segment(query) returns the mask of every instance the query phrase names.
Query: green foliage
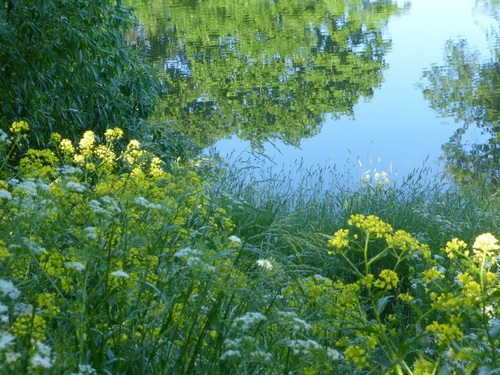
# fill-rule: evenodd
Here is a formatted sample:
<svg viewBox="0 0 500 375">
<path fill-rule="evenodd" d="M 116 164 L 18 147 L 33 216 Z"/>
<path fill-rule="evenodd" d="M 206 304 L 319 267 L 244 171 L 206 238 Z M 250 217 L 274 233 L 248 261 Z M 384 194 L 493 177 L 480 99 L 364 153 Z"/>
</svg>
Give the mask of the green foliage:
<svg viewBox="0 0 500 375">
<path fill-rule="evenodd" d="M 353 115 L 353 106 L 362 98 L 369 99 L 382 81 L 382 73 L 385 68 L 384 56 L 390 44 L 382 38 L 382 29 L 390 17 L 398 13 L 398 6 L 389 1 L 366 2 L 358 1 L 223 1 L 145 1 L 133 1 L 146 32 L 150 54 L 164 67 L 165 85 L 158 118 L 176 121 L 178 132 L 188 134 L 200 147 L 207 147 L 219 139 L 235 135 L 250 142 L 256 146 L 269 139 L 278 138 L 293 144 L 299 144 L 301 139 L 318 133 L 326 113 L 331 113 L 335 116 Z"/>
<path fill-rule="evenodd" d="M 74 140 L 84 130 L 92 130 L 101 135 L 109 127 L 120 126 L 124 128 L 127 138 L 136 137 L 139 130 L 144 126 L 146 118 L 153 112 L 155 99 L 157 95 L 158 83 L 151 68 L 146 65 L 138 53 L 126 46 L 123 36 L 133 25 L 135 21 L 133 14 L 117 2 L 109 0 L 89 1 L 49 0 L 7 0 L 0 8 L 0 73 L 2 77 L 0 84 L 0 120 L 3 124 L 13 119 L 26 120 L 32 125 L 28 140 L 34 145 L 41 146 L 47 144 L 49 135 L 54 131 Z"/>
</svg>

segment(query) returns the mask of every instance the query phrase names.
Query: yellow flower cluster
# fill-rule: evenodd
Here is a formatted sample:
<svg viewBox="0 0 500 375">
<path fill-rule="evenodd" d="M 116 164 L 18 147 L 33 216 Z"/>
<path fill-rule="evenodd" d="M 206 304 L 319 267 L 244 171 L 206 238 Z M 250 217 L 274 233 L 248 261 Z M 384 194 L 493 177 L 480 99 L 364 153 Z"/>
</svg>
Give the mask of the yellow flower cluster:
<svg viewBox="0 0 500 375">
<path fill-rule="evenodd" d="M 60 148 L 63 153 L 64 154 L 68 156 L 72 155 L 75 153 L 75 149 L 72 143 L 69 139 L 62 139 L 60 142 Z"/>
<path fill-rule="evenodd" d="M 433 375 L 437 372 L 435 370 L 436 365 L 432 362 L 428 361 L 427 360 L 423 358 L 419 358 L 414 362 L 413 366 L 413 370 L 412 374 L 415 375 Z"/>
<path fill-rule="evenodd" d="M 433 267 L 429 269 L 422 272 L 422 281 L 426 283 L 430 283 L 436 279 L 442 279 L 444 278 L 444 274 L 438 270 L 439 269 Z"/>
<path fill-rule="evenodd" d="M 339 250 L 343 249 L 349 245 L 349 238 L 348 240 L 349 230 L 347 229 L 339 229 L 334 235 L 330 240 L 329 238 L 328 245 L 329 247 L 333 247 Z M 329 254 L 333 254 L 335 252 L 330 250 Z"/>
<path fill-rule="evenodd" d="M 11 256 L 11 255 L 5 245 L 5 242 L 0 239 L 0 262 L 4 261 L 6 259 Z"/>
<path fill-rule="evenodd" d="M 465 272 L 466 273 L 461 273 L 457 275 L 457 280 L 462 286 L 462 292 L 469 305 L 474 305 L 476 301 L 480 300 L 482 293 L 482 289 L 480 284 L 474 280 L 474 279 L 469 273 Z"/>
<path fill-rule="evenodd" d="M 426 330 L 430 332 L 435 334 L 438 340 L 439 346 L 446 346 L 450 343 L 455 340 L 460 340 L 463 336 L 462 332 L 457 324 L 441 324 L 434 321 L 426 327 Z"/>
<path fill-rule="evenodd" d="M 11 132 L 16 134 L 21 133 L 25 133 L 29 131 L 29 126 L 27 122 L 25 121 L 20 121 L 16 122 L 13 122 L 10 128 L 10 130 Z"/>
<path fill-rule="evenodd" d="M 444 249 L 447 255 L 450 259 L 453 259 L 457 257 L 457 255 L 463 255 L 466 257 L 470 256 L 469 255 L 469 250 L 467 250 L 467 244 L 463 241 L 457 238 L 454 238 L 450 241 L 448 241 Z"/>
<path fill-rule="evenodd" d="M 26 335 L 30 336 L 31 343 L 40 342 L 45 341 L 46 337 L 46 328 L 47 324 L 44 318 L 37 314 L 33 315 L 29 314 L 25 314 L 21 316 L 16 318 L 12 324 L 12 331 L 16 337 L 22 337 Z"/>
<path fill-rule="evenodd" d="M 387 233 L 391 232 L 393 229 L 391 225 L 383 221 L 378 217 L 374 215 L 370 215 L 366 217 L 361 214 L 352 215 L 348 222 L 349 225 L 354 226 L 359 228 L 363 231 L 368 234 L 374 234 L 377 238 L 381 238 Z"/>
<path fill-rule="evenodd" d="M 122 138 L 124 133 L 123 132 L 120 128 L 114 128 L 112 129 L 107 129 L 104 135 L 107 142 L 113 142 Z"/>
<path fill-rule="evenodd" d="M 80 152 L 83 157 L 88 157 L 92 156 L 94 146 L 96 141 L 94 132 L 90 131 L 86 131 L 83 135 L 79 142 L 79 148 Z"/>
<path fill-rule="evenodd" d="M 388 233 L 385 237 L 388 248 L 398 249 L 402 251 L 411 250 L 416 250 L 422 247 L 418 240 L 414 238 L 411 234 L 403 230 L 397 230 L 394 234 Z"/>
<path fill-rule="evenodd" d="M 399 283 L 399 277 L 397 273 L 395 271 L 387 269 L 385 269 L 380 272 L 379 277 L 374 283 L 374 286 L 381 289 L 385 289 L 390 290 L 397 287 Z"/>
<path fill-rule="evenodd" d="M 369 364 L 367 356 L 367 352 L 363 348 L 358 345 L 352 345 L 347 348 L 344 353 L 345 359 L 347 363 L 351 363 L 355 364 L 358 369 L 361 370 L 364 368 L 369 366 Z"/>
<path fill-rule="evenodd" d="M 481 263 L 485 261 L 496 265 L 498 252 L 500 248 L 498 244 L 498 240 L 490 233 L 485 233 L 478 236 L 475 241 L 472 247 L 473 249 L 473 258 L 477 263 Z"/>
</svg>

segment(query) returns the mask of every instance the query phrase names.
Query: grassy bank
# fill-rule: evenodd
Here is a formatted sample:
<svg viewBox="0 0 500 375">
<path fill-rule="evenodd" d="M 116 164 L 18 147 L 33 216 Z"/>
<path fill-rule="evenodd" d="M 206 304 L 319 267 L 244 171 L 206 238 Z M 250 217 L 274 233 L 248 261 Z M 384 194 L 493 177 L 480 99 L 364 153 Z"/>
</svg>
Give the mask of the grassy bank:
<svg viewBox="0 0 500 375">
<path fill-rule="evenodd" d="M 374 373 L 380 374 L 491 373 L 500 366 L 497 361 L 500 333 L 498 298 L 500 283 L 497 267 L 498 253 L 497 199 L 480 191 L 460 190 L 428 175 L 428 170 L 417 171 L 398 186 L 381 176 L 361 182 L 336 169 L 297 170 L 303 177 L 298 185 L 289 176 L 264 172 L 257 182 L 248 168 L 222 165 L 208 159 L 166 165 L 134 140 L 123 148 L 117 147 L 121 131 L 113 129 L 101 141 L 88 131 L 77 143 L 53 137 L 53 148 L 28 152 L 17 170 L 1 163 L 0 200 L 0 361 L 3 373 L 78 374 L 291 374 Z M 2 161 L 23 139 L 24 125 L 15 125 L 1 140 Z"/>
</svg>

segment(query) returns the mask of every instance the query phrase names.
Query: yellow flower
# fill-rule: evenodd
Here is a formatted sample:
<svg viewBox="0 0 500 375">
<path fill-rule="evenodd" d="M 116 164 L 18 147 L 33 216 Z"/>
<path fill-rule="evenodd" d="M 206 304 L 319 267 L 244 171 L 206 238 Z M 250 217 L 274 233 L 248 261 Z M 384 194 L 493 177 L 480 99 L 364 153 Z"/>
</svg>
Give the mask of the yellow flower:
<svg viewBox="0 0 500 375">
<path fill-rule="evenodd" d="M 411 302 L 413 300 L 413 296 L 412 296 L 408 293 L 401 293 L 403 294 L 399 294 L 398 297 L 401 301 L 406 302 Z"/>
<path fill-rule="evenodd" d="M 95 144 L 95 136 L 94 132 L 90 131 L 86 131 L 83 136 L 80 140 L 79 143 L 79 147 L 83 156 L 91 156 L 92 154 L 92 150 Z"/>
<path fill-rule="evenodd" d="M 24 133 L 28 131 L 29 130 L 29 126 L 27 122 L 25 121 L 21 121 L 17 122 L 13 122 L 13 123 L 10 128 L 10 131 L 13 133 Z"/>
<path fill-rule="evenodd" d="M 340 250 L 341 249 L 348 246 L 349 244 L 349 238 L 348 240 L 349 230 L 347 229 L 339 229 L 334 235 L 328 242 L 328 247 L 334 247 Z M 330 255 L 334 252 L 329 252 Z"/>
<path fill-rule="evenodd" d="M 150 167 L 150 173 L 152 177 L 161 177 L 164 173 L 163 169 L 161 167 L 162 160 L 161 159 L 157 157 L 153 157 L 151 160 Z"/>
<path fill-rule="evenodd" d="M 352 215 L 348 222 L 349 225 L 355 226 L 359 228 L 368 234 L 374 234 L 378 238 L 382 238 L 383 235 L 392 231 L 393 229 L 391 225 L 384 222 L 376 216 L 370 215 L 366 217 L 361 214 Z"/>
<path fill-rule="evenodd" d="M 467 245 L 464 241 L 457 239 L 459 238 L 455 238 L 450 241 L 448 241 L 444 249 L 450 259 L 451 259 L 455 258 L 457 254 L 462 254 L 466 256 L 470 255 L 469 254 L 467 250 Z"/>
<path fill-rule="evenodd" d="M 428 361 L 423 358 L 422 358 L 415 360 L 413 367 L 414 367 L 413 372 L 414 375 L 431 375 L 435 374 L 435 365 L 431 362 Z"/>
<path fill-rule="evenodd" d="M 451 342 L 455 340 L 461 339 L 463 335 L 458 325 L 456 324 L 440 324 L 435 321 L 425 328 L 428 331 L 435 334 L 440 342 L 440 344 L 444 346 Z"/>
<path fill-rule="evenodd" d="M 497 263 L 496 262 L 496 255 L 497 251 L 500 247 L 497 243 L 499 241 L 490 233 L 485 233 L 478 236 L 475 241 L 473 245 L 474 259 L 479 262 L 481 262 L 486 259 L 493 264 Z"/>
<path fill-rule="evenodd" d="M 389 249 L 390 248 L 398 249 L 402 251 L 419 249 L 421 246 L 419 242 L 412 235 L 405 231 L 401 230 L 397 230 L 394 234 L 386 234 L 386 241 Z"/>
<path fill-rule="evenodd" d="M 374 283 L 374 286 L 383 289 L 385 289 L 389 290 L 397 287 L 399 283 L 399 279 L 398 275 L 395 271 L 387 269 L 385 269 L 380 272 L 379 277 Z"/>
<path fill-rule="evenodd" d="M 121 139 L 123 136 L 123 132 L 120 128 L 116 127 L 112 129 L 107 129 L 104 135 L 105 135 L 106 141 L 110 142 Z"/>
<path fill-rule="evenodd" d="M 427 270 L 422 273 L 422 281 L 426 283 L 429 283 L 435 279 L 439 279 L 437 278 L 443 279 L 444 277 L 443 273 L 441 272 L 436 268 L 432 268 Z"/>
<path fill-rule="evenodd" d="M 75 150 L 72 143 L 69 139 L 62 139 L 60 142 L 60 147 L 62 152 L 68 155 L 70 155 L 74 154 Z"/>
<path fill-rule="evenodd" d="M 18 337 L 26 335 L 31 335 L 31 342 L 40 342 L 45 341 L 46 337 L 45 333 L 46 329 L 46 322 L 44 318 L 36 314 L 32 317 L 31 314 L 25 314 L 15 319 L 12 325 L 12 330 L 15 336 Z"/>
<path fill-rule="evenodd" d="M 11 256 L 11 255 L 8 251 L 6 247 L 4 242 L 1 239 L 0 242 L 0 262 L 6 259 Z"/>
<path fill-rule="evenodd" d="M 127 146 L 127 151 L 134 150 L 138 150 L 140 147 L 140 142 L 136 140 L 131 140 Z"/>
<path fill-rule="evenodd" d="M 350 346 L 346 349 L 344 353 L 346 362 L 355 364 L 358 369 L 360 370 L 368 366 L 367 355 L 366 351 L 358 345 L 353 345 L 355 346 Z"/>
<path fill-rule="evenodd" d="M 80 154 L 76 154 L 75 156 L 74 154 L 73 160 L 76 164 L 80 164 L 80 165 L 84 163 L 85 162 L 85 158 L 84 156 Z"/>
</svg>

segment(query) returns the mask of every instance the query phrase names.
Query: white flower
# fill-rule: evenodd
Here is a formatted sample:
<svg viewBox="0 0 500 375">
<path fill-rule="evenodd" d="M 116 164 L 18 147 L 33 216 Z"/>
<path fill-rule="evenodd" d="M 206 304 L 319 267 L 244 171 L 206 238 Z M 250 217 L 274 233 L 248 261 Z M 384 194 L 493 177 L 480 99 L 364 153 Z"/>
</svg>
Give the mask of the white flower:
<svg viewBox="0 0 500 375">
<path fill-rule="evenodd" d="M 177 251 L 173 256 L 176 257 L 182 257 L 194 255 L 194 256 L 203 254 L 201 252 L 201 251 L 193 249 L 192 249 L 189 247 L 182 249 Z"/>
<path fill-rule="evenodd" d="M 6 354 L 5 360 L 7 364 L 11 364 L 16 362 L 21 358 L 21 354 L 20 353 L 8 352 Z"/>
<path fill-rule="evenodd" d="M 107 212 L 102 206 L 100 202 L 96 200 L 90 200 L 88 204 L 89 204 L 89 207 L 92 212 L 98 214 L 106 213 Z"/>
<path fill-rule="evenodd" d="M 380 172 L 375 172 L 374 176 L 377 183 L 377 184 L 382 185 L 387 184 L 389 183 L 388 174 L 384 171 Z"/>
<path fill-rule="evenodd" d="M 273 268 L 273 264 L 268 260 L 262 259 L 260 259 L 256 261 L 256 264 L 265 270 L 272 270 Z"/>
<path fill-rule="evenodd" d="M 122 270 L 118 270 L 110 273 L 110 275 L 122 278 L 124 278 L 128 279 L 129 277 L 129 275 L 125 272 Z"/>
<path fill-rule="evenodd" d="M 292 328 L 294 332 L 296 332 L 302 330 L 309 331 L 312 327 L 310 324 L 303 320 L 297 317 L 294 317 L 292 320 L 294 324 L 293 324 Z"/>
<path fill-rule="evenodd" d="M 86 227 L 84 230 L 86 234 L 86 237 L 92 239 L 97 239 L 97 234 L 95 233 L 96 229 L 97 228 L 90 226 L 92 227 Z"/>
<path fill-rule="evenodd" d="M 85 192 L 86 188 L 86 187 L 78 183 L 70 181 L 66 185 L 66 189 L 67 187 L 70 191 L 71 190 L 82 193 Z"/>
<path fill-rule="evenodd" d="M 222 354 L 222 355 L 220 358 L 220 360 L 224 360 L 231 357 L 241 357 L 241 353 L 237 350 L 229 350 Z"/>
<path fill-rule="evenodd" d="M 37 185 L 32 179 L 28 179 L 24 181 L 18 183 L 17 187 L 23 190 L 30 196 L 37 196 Z"/>
<path fill-rule="evenodd" d="M 9 144 L 11 143 L 8 136 L 4 131 L 0 129 L 0 143 L 4 143 L 8 145 Z"/>
<path fill-rule="evenodd" d="M 36 352 L 31 359 L 31 364 L 34 368 L 41 367 L 46 369 L 50 369 L 53 365 L 53 361 L 48 357 L 41 356 L 41 355 L 37 353 Z"/>
<path fill-rule="evenodd" d="M 73 269 L 80 272 L 85 271 L 85 265 L 80 262 L 65 262 L 64 265 L 65 267 Z"/>
<path fill-rule="evenodd" d="M 51 368 L 53 365 L 53 359 L 51 359 L 51 347 L 42 343 L 36 342 L 36 348 L 37 352 L 33 355 L 31 359 L 31 363 L 34 368 L 41 367 L 47 369 Z"/>
<path fill-rule="evenodd" d="M 241 244 L 241 239 L 238 237 L 234 235 L 233 235 L 228 238 L 229 241 L 234 243 Z"/>
<path fill-rule="evenodd" d="M 134 203 L 137 205 L 145 207 L 148 207 L 149 202 L 148 201 L 146 198 L 142 197 L 139 196 L 134 199 Z"/>
<path fill-rule="evenodd" d="M 0 292 L 4 292 L 2 293 L 6 295 L 13 299 L 17 299 L 20 295 L 21 294 L 19 290 L 15 287 L 11 281 L 0 279 Z"/>
<path fill-rule="evenodd" d="M 36 345 L 36 349 L 38 353 L 44 356 L 50 356 L 51 354 L 51 347 L 40 342 L 37 342 Z"/>
<path fill-rule="evenodd" d="M 32 314 L 33 310 L 33 306 L 31 304 L 21 303 L 17 303 L 14 307 L 14 316 L 21 316 L 28 315 Z"/>
<path fill-rule="evenodd" d="M 333 361 L 337 361 L 342 359 L 343 358 L 341 353 L 336 350 L 331 348 L 327 348 L 327 356 L 329 356 Z"/>
<path fill-rule="evenodd" d="M 317 350 L 322 349 L 322 346 L 315 341 L 309 339 L 307 340 L 291 340 L 289 344 L 289 346 L 293 351 L 295 355 L 301 354 L 305 355 L 309 354 L 311 349 Z"/>
<path fill-rule="evenodd" d="M 0 322 L 9 324 L 9 317 L 6 315 L 4 315 L 2 314 L 8 311 L 8 307 L 1 302 L 0 303 Z"/>
<path fill-rule="evenodd" d="M 248 330 L 250 328 L 256 324 L 263 321 L 266 321 L 267 319 L 263 314 L 256 312 L 247 312 L 246 314 L 242 316 L 235 319 L 233 323 L 232 328 L 237 328 L 235 327 L 240 326 L 241 330 L 244 331 Z M 241 327 L 240 325 L 241 322 Z"/>
<path fill-rule="evenodd" d="M 8 348 L 10 346 L 14 344 L 15 338 L 12 334 L 8 333 L 9 334 L 0 334 L 0 350 L 4 350 Z"/>
<path fill-rule="evenodd" d="M 0 199 L 3 198 L 8 200 L 12 200 L 12 194 L 9 192 L 5 190 L 1 189 L 0 190 Z"/>
<path fill-rule="evenodd" d="M 22 237 L 22 239 L 25 244 L 33 253 L 40 254 L 44 252 L 45 250 L 45 248 L 39 245 L 35 242 L 30 239 L 26 238 L 27 237 Z"/>
<path fill-rule="evenodd" d="M 85 364 L 79 364 L 78 367 L 78 373 L 72 373 L 69 375 L 93 375 L 97 374 L 96 370 L 92 368 L 92 366 Z"/>
<path fill-rule="evenodd" d="M 78 173 L 82 173 L 82 169 L 71 166 L 61 166 L 63 167 L 58 167 L 56 170 L 59 174 L 64 175 L 73 175 Z"/>
</svg>

